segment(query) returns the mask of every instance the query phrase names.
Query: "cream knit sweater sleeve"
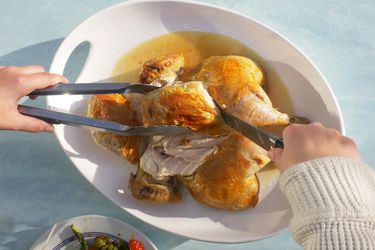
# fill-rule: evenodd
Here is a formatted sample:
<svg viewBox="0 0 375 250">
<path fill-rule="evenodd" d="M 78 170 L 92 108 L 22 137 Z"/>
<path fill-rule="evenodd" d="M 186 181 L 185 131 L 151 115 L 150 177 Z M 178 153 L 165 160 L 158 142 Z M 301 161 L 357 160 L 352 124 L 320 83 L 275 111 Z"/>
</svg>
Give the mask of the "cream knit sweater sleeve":
<svg viewBox="0 0 375 250">
<path fill-rule="evenodd" d="M 294 239 L 306 249 L 375 249 L 375 173 L 368 166 L 361 162 L 353 159 L 340 157 L 329 157 L 308 161 L 292 167 L 285 171 L 280 178 L 280 186 L 282 191 L 289 201 L 293 212 L 293 217 L 290 226 Z"/>
</svg>

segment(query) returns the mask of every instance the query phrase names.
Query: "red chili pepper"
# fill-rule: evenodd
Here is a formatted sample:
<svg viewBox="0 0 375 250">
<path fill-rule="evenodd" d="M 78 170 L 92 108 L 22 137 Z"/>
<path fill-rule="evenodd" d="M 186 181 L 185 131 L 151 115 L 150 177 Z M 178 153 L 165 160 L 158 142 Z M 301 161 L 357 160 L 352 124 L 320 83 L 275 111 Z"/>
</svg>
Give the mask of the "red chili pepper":
<svg viewBox="0 0 375 250">
<path fill-rule="evenodd" d="M 129 244 L 130 250 L 144 250 L 144 246 L 143 246 L 142 242 L 134 239 L 131 239 L 129 242 Z"/>
</svg>

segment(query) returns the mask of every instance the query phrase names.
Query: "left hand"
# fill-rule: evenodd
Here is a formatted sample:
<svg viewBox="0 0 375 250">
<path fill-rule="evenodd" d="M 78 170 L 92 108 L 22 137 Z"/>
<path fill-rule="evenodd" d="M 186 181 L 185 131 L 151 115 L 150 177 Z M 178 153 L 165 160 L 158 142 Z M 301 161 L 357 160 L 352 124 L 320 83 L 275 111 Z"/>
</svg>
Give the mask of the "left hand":
<svg viewBox="0 0 375 250">
<path fill-rule="evenodd" d="M 36 65 L 31 65 L 27 66 L 19 67 L 8 66 L 0 66 L 0 130 L 15 130 L 33 132 L 53 132 L 53 126 L 45 122 L 35 118 L 23 115 L 18 112 L 18 103 L 20 99 L 37 89 L 42 89 L 60 82 L 69 82 L 66 78 L 60 75 L 47 73 L 42 66 Z"/>
</svg>

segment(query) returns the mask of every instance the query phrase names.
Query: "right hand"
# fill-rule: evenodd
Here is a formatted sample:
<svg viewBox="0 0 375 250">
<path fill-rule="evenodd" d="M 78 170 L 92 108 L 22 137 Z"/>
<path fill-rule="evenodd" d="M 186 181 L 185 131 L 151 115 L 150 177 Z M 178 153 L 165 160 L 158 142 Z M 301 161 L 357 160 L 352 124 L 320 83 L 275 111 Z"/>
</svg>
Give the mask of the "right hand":
<svg viewBox="0 0 375 250">
<path fill-rule="evenodd" d="M 268 152 L 269 157 L 282 172 L 294 165 L 306 161 L 324 157 L 338 156 L 354 158 L 360 160 L 361 158 L 357 147 L 353 140 L 340 134 L 337 130 L 323 127 L 320 123 L 315 122 L 307 125 L 293 124 L 284 129 L 283 133 L 284 149 L 276 148 L 273 149 Z"/>
</svg>

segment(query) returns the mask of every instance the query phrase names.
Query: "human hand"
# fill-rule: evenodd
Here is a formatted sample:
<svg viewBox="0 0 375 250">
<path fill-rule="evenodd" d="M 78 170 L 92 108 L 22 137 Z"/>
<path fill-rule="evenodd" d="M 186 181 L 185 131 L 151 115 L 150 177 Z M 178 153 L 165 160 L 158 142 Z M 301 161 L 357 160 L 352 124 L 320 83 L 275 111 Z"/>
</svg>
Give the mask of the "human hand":
<svg viewBox="0 0 375 250">
<path fill-rule="evenodd" d="M 18 112 L 18 102 L 22 97 L 27 95 L 36 89 L 42 89 L 60 82 L 69 82 L 65 77 L 55 74 L 47 73 L 42 66 L 34 65 L 28 65 L 30 66 L 17 67 L 9 66 L 11 67 L 1 66 L 0 67 L 0 130 L 16 130 L 34 132 L 53 132 L 53 126 L 45 122 L 38 119 L 23 115 Z"/>
<path fill-rule="evenodd" d="M 336 156 L 349 157 L 361 160 L 359 152 L 356 145 L 353 140 L 340 134 L 337 130 L 326 128 L 321 124 L 315 122 L 307 125 L 293 124 L 284 129 L 283 133 L 284 149 L 276 148 L 273 149 L 268 152 L 269 157 L 282 172 L 294 165 L 302 162 L 324 157 Z"/>
</svg>

